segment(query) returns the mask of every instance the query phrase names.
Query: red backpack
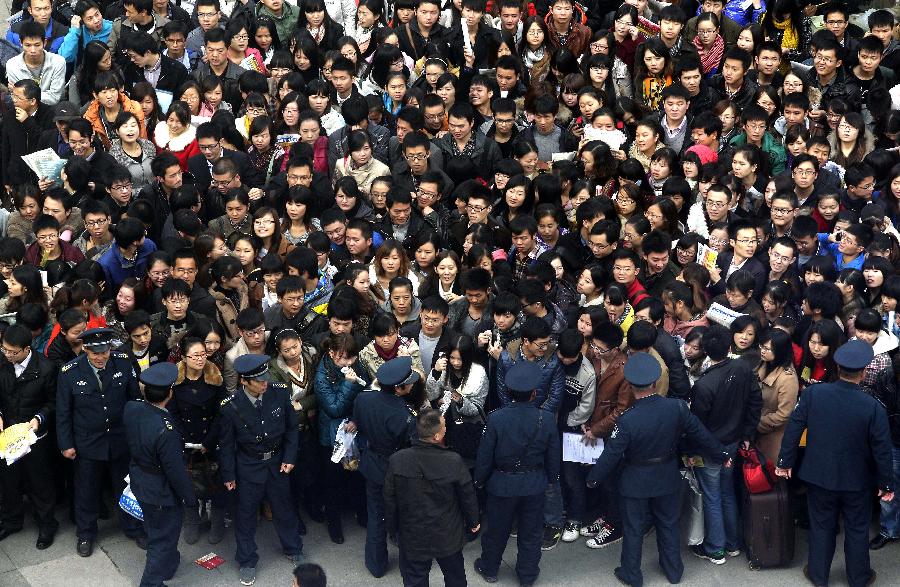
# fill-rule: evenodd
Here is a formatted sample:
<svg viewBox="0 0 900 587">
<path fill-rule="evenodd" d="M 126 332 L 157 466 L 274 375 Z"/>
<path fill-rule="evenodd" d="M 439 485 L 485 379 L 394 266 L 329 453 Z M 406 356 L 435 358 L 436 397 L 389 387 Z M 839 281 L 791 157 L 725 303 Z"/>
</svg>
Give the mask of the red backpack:
<svg viewBox="0 0 900 587">
<path fill-rule="evenodd" d="M 776 479 L 774 472 L 774 464 L 768 461 L 762 453 L 755 447 L 752 447 L 748 450 L 740 449 L 739 453 L 743 461 L 742 470 L 745 484 L 749 493 L 754 494 L 764 493 L 770 491 L 774 488 Z"/>
</svg>

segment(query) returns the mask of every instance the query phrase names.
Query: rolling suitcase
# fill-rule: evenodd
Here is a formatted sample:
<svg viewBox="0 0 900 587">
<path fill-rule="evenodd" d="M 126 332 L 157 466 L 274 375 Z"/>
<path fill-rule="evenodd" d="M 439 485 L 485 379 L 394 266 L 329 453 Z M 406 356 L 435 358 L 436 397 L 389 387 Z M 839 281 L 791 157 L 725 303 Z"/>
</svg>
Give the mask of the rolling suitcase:
<svg viewBox="0 0 900 587">
<path fill-rule="evenodd" d="M 778 481 L 770 492 L 752 494 L 746 491 L 744 496 L 743 521 L 744 540 L 748 556 L 750 568 L 754 570 L 762 568 L 785 566 L 791 563 L 794 555 L 795 539 L 793 521 L 790 505 L 790 497 L 786 482 Z"/>
</svg>

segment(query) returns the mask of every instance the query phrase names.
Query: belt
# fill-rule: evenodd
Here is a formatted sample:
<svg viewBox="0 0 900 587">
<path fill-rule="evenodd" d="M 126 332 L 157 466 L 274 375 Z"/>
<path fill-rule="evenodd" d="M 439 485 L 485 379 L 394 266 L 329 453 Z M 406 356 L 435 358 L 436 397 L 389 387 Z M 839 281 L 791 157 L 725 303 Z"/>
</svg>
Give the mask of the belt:
<svg viewBox="0 0 900 587">
<path fill-rule="evenodd" d="M 138 468 L 146 473 L 159 476 L 162 476 L 162 472 L 159 468 L 152 467 L 138 463 L 135 463 Z"/>
<path fill-rule="evenodd" d="M 253 457 L 259 460 L 264 461 L 269 460 L 281 452 L 280 449 L 276 449 L 266 452 L 262 452 L 254 451 L 241 447 L 241 451 L 245 454 L 249 456 Z"/>
<path fill-rule="evenodd" d="M 526 467 L 521 467 L 514 469 L 509 469 L 497 468 L 496 470 L 503 473 L 510 474 L 523 474 L 533 472 L 543 471 L 544 469 L 543 465 L 536 465 L 532 466 Z"/>
</svg>

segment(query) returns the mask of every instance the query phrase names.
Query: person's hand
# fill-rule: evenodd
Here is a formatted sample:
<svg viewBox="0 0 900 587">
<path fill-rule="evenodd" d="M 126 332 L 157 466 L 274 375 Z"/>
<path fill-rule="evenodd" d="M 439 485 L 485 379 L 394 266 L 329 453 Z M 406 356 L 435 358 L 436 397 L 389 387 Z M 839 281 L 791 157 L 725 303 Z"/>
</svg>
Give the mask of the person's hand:
<svg viewBox="0 0 900 587">
<path fill-rule="evenodd" d="M 816 11 L 819 5 L 814 2 L 808 4 L 804 7 L 803 11 L 806 16 L 811 18 L 811 17 L 815 16 Z"/>
<path fill-rule="evenodd" d="M 573 126 L 571 130 L 572 134 L 578 138 L 581 139 L 581 143 L 579 145 L 579 150 L 583 145 L 585 139 L 582 139 L 584 132 L 584 125 L 578 124 Z"/>
<path fill-rule="evenodd" d="M 546 161 L 539 160 L 536 165 L 537 169 L 545 171 L 549 171 L 551 168 L 550 162 Z"/>
<path fill-rule="evenodd" d="M 753 9 L 758 10 L 762 9 L 762 0 L 753 0 Z"/>
<path fill-rule="evenodd" d="M 627 159 L 627 155 L 625 151 L 623 150 L 611 150 L 611 155 L 616 159 L 621 161 L 625 161 Z"/>
<path fill-rule="evenodd" d="M 498 361 L 502 352 L 501 346 L 498 344 L 496 345 L 490 345 L 488 348 L 488 352 L 492 358 Z"/>
<path fill-rule="evenodd" d="M 480 524 L 477 524 L 476 526 L 470 529 L 470 532 L 474 534 L 480 531 Z"/>
<path fill-rule="evenodd" d="M 732 468 L 733 464 L 733 460 L 732 458 L 728 458 L 723 464 L 723 466 L 727 469 L 728 469 Z"/>
<path fill-rule="evenodd" d="M 718 283 L 721 279 L 721 270 L 716 266 L 711 267 L 706 267 L 710 275 L 710 280 L 712 284 Z"/>
<path fill-rule="evenodd" d="M 878 495 L 882 501 L 887 502 L 893 501 L 894 497 L 894 491 L 889 491 L 879 490 Z"/>
<path fill-rule="evenodd" d="M 30 420 L 29 424 L 30 428 L 34 431 L 38 430 L 40 426 L 40 421 L 36 418 L 34 418 Z M 3 428 L 1 427 L 0 427 L 1 430 Z"/>
<path fill-rule="evenodd" d="M 451 393 L 451 400 L 458 403 L 463 401 L 463 397 L 462 396 L 458 391 L 454 390 Z"/>
<path fill-rule="evenodd" d="M 45 178 L 40 178 L 38 182 L 38 187 L 42 192 L 47 190 L 51 188 L 55 185 L 55 181 Z"/>
<path fill-rule="evenodd" d="M 440 358 L 436 361 L 434 366 L 434 370 L 438 372 L 442 372 L 447 369 L 448 360 L 446 356 Z"/>
<path fill-rule="evenodd" d="M 357 431 L 357 427 L 355 423 L 353 421 L 349 421 L 345 424 L 344 428 L 345 432 L 349 433 L 353 433 Z"/>
<path fill-rule="evenodd" d="M 466 48 L 464 50 L 464 54 L 466 67 L 471 68 L 474 66 L 475 58 L 474 52 L 470 49 Z"/>
<path fill-rule="evenodd" d="M 15 116 L 18 122 L 22 123 L 29 117 L 27 111 L 19 107 L 15 107 Z"/>
<path fill-rule="evenodd" d="M 447 130 L 441 130 L 435 134 L 435 138 L 441 138 L 448 134 L 449 131 Z"/>
<path fill-rule="evenodd" d="M 786 479 L 790 479 L 792 474 L 792 468 L 784 468 L 776 467 L 775 471 L 775 475 Z"/>
<path fill-rule="evenodd" d="M 74 460 L 77 456 L 75 448 L 71 448 L 61 451 L 61 452 L 64 457 L 71 460 Z"/>
<path fill-rule="evenodd" d="M 492 335 L 490 331 L 484 331 L 477 336 L 477 342 L 478 346 L 485 346 L 490 345 Z"/>
<path fill-rule="evenodd" d="M 810 118 L 817 119 L 821 118 L 821 117 L 825 116 L 826 112 L 824 110 L 818 109 L 810 109 L 809 114 Z"/>
<path fill-rule="evenodd" d="M 750 448 L 750 441 L 746 440 L 743 440 L 741 444 L 741 448 L 744 450 L 749 450 Z"/>
<path fill-rule="evenodd" d="M 209 452 L 207 448 L 206 447 L 201 445 L 201 446 L 200 450 L 201 454 L 206 454 Z"/>
<path fill-rule="evenodd" d="M 447 294 L 447 296 L 446 300 L 448 304 L 453 302 L 461 297 L 460 295 L 451 292 Z"/>
<path fill-rule="evenodd" d="M 77 30 L 80 26 L 82 21 L 81 22 L 81 17 L 77 15 L 74 15 L 71 20 L 70 27 Z"/>
<path fill-rule="evenodd" d="M 352 368 L 348 368 L 346 372 L 344 374 L 346 380 L 352 383 L 356 383 L 357 381 L 357 376 L 355 372 Z"/>
<path fill-rule="evenodd" d="M 4 428 L 4 426 L 2 417 L 0 417 L 0 431 L 1 433 Z"/>
<path fill-rule="evenodd" d="M 293 464 L 286 463 L 282 463 L 280 467 L 280 472 L 287 474 L 288 474 L 293 470 L 295 465 Z"/>
<path fill-rule="evenodd" d="M 639 29 L 635 26 L 630 26 L 629 29 L 630 34 L 633 40 L 637 39 L 639 33 Z"/>
<path fill-rule="evenodd" d="M 224 483 L 225 486 L 228 491 L 233 491 L 236 487 L 236 482 L 234 481 L 230 481 Z"/>
<path fill-rule="evenodd" d="M 429 206 L 426 206 L 421 212 L 422 216 L 427 216 L 433 212 L 435 212 L 433 208 Z"/>
<path fill-rule="evenodd" d="M 259 200 L 259 199 L 263 198 L 264 194 L 263 190 L 259 188 L 253 188 L 248 191 L 248 196 L 251 201 Z"/>
</svg>

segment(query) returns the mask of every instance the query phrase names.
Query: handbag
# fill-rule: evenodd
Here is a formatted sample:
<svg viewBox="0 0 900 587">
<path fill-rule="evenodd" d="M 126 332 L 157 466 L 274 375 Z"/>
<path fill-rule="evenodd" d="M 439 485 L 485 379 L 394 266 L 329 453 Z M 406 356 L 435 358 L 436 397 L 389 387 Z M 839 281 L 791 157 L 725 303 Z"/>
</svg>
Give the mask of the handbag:
<svg viewBox="0 0 900 587">
<path fill-rule="evenodd" d="M 486 424 L 486 416 L 482 407 L 473 403 L 478 410 L 478 414 L 473 416 L 464 416 L 460 413 L 456 402 L 451 401 L 445 419 L 447 428 L 445 437 L 448 448 L 459 454 L 465 459 L 476 460 L 478 449 Z"/>
<path fill-rule="evenodd" d="M 739 449 L 739 453 L 743 461 L 742 470 L 745 485 L 749 493 L 754 494 L 764 493 L 773 490 L 775 483 L 774 464 L 768 461 L 762 453 L 755 447 L 752 446 L 748 449 Z"/>
<path fill-rule="evenodd" d="M 688 545 L 695 546 L 703 543 L 705 536 L 704 518 L 702 494 L 693 468 L 689 467 L 681 471 L 683 480 L 682 489 L 681 530 L 683 539 Z"/>
</svg>

